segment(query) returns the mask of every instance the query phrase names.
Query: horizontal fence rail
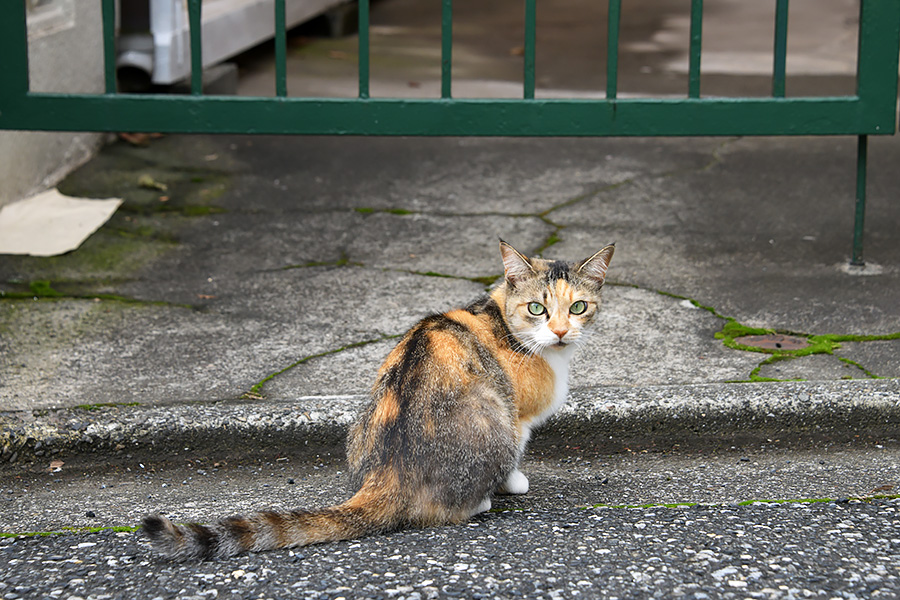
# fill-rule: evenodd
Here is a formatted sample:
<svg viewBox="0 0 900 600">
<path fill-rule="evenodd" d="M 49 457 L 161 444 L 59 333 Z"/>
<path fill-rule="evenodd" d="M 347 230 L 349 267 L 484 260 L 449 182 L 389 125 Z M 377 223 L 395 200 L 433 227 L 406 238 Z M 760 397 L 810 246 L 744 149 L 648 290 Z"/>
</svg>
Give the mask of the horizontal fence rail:
<svg viewBox="0 0 900 600">
<path fill-rule="evenodd" d="M 276 77 L 274 98 L 203 95 L 202 0 L 186 0 L 190 27 L 191 95 L 118 94 L 115 90 L 115 0 L 102 0 L 106 94 L 37 93 L 29 90 L 25 0 L 3 0 L 0 9 L 0 129 L 92 131 L 143 131 L 152 132 L 364 135 L 599 136 L 796 135 L 838 135 L 891 134 L 895 132 L 900 6 L 898 0 L 861 0 L 856 94 L 837 97 L 785 97 L 785 70 L 788 0 L 777 0 L 776 11 L 772 96 L 763 98 L 714 98 L 701 96 L 703 0 L 691 0 L 688 87 L 684 98 L 623 98 L 618 95 L 619 24 L 622 0 L 609 0 L 607 76 L 605 99 L 535 99 L 536 0 L 524 0 L 525 21 L 522 99 L 452 99 L 452 0 L 441 0 L 441 96 L 433 99 L 371 98 L 369 88 L 369 0 L 359 0 L 359 93 L 357 98 L 304 98 L 287 96 L 285 0 L 274 1 Z"/>
</svg>

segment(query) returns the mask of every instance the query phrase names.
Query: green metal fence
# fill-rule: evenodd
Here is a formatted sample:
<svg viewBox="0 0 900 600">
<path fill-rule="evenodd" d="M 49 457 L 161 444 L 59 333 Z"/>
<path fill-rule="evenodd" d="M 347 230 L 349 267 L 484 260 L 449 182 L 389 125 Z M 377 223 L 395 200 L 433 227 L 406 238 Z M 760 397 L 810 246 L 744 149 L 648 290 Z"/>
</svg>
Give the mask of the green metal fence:
<svg viewBox="0 0 900 600">
<path fill-rule="evenodd" d="M 788 0 L 776 0 L 772 96 L 763 98 L 714 98 L 701 96 L 703 0 L 691 0 L 688 85 L 684 98 L 618 98 L 619 19 L 622 0 L 609 0 L 606 98 L 594 99 L 535 99 L 536 0 L 524 0 L 525 24 L 522 99 L 454 99 L 451 91 L 453 0 L 442 0 L 441 97 L 431 99 L 371 98 L 369 91 L 369 0 L 359 0 L 359 86 L 357 98 L 309 98 L 287 97 L 285 0 L 275 0 L 276 96 L 268 98 L 202 95 L 201 0 L 187 0 L 191 35 L 191 94 L 186 96 L 123 94 L 116 93 L 115 0 L 102 0 L 106 93 L 99 94 L 30 93 L 27 49 L 26 0 L 1 0 L 0 19 L 0 129 L 204 133 L 451 136 L 639 136 L 859 135 L 857 218 L 854 234 L 853 262 L 861 265 L 867 135 L 894 134 L 897 103 L 898 49 L 900 42 L 900 2 L 896 0 L 861 0 L 858 38 L 857 87 L 854 95 L 830 97 L 785 97 Z"/>
</svg>

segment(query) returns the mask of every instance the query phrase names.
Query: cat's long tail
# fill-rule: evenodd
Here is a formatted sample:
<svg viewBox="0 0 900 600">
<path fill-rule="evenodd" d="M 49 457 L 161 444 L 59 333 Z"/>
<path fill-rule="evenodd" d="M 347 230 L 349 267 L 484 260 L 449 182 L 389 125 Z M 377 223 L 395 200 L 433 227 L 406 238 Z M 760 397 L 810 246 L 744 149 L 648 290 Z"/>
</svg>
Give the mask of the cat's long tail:
<svg viewBox="0 0 900 600">
<path fill-rule="evenodd" d="M 325 542 L 352 539 L 397 528 L 402 522 L 399 503 L 390 495 L 364 486 L 356 495 L 341 505 L 313 511 L 297 510 L 288 512 L 266 511 L 247 516 L 231 516 L 208 525 L 192 524 L 178 525 L 159 515 L 151 515 L 144 518 L 143 529 L 156 551 L 168 558 L 178 560 L 225 558 L 247 551 L 258 551 L 300 546 Z"/>
</svg>

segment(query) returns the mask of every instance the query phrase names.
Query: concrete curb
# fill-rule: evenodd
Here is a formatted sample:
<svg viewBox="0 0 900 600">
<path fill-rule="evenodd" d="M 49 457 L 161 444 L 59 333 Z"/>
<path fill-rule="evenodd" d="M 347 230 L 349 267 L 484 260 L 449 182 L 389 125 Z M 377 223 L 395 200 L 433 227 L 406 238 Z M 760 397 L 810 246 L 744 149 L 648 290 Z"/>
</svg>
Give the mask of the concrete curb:
<svg viewBox="0 0 900 600">
<path fill-rule="evenodd" d="M 888 439 L 900 436 L 900 379 L 842 381 L 708 384 L 576 390 L 545 432 L 545 436 L 591 444 L 598 448 L 610 451 L 641 448 L 669 449 L 675 446 L 706 448 L 735 445 L 776 443 L 783 444 L 803 444 L 821 442 L 849 442 L 867 438 Z"/>
<path fill-rule="evenodd" d="M 827 382 L 795 382 L 587 388 L 574 389 L 566 406 L 534 437 L 537 445 L 589 446 L 602 451 L 689 447 L 707 449 L 731 445 L 833 443 L 867 440 L 883 440 L 900 437 L 900 379 Z M 169 455 L 188 449 L 195 453 L 263 452 L 278 454 L 341 449 L 347 428 L 365 399 L 364 395 L 303 397 L 289 402 L 243 401 L 156 406 L 117 406 L 0 413 L 0 462 L 38 461 L 75 454 L 116 455 Z"/>
</svg>

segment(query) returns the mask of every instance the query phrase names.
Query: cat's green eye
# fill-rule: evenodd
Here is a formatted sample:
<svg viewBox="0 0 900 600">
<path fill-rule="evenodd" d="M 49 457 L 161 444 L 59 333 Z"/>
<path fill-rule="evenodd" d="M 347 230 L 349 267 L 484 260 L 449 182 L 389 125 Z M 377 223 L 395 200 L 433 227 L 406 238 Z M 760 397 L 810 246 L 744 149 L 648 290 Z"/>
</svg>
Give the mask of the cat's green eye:
<svg viewBox="0 0 900 600">
<path fill-rule="evenodd" d="M 570 313 L 575 315 L 579 315 L 585 312 L 587 308 L 587 303 L 584 301 L 575 301 L 570 307 Z"/>
<path fill-rule="evenodd" d="M 537 316 L 542 314 L 546 311 L 545 307 L 541 304 L 537 302 L 530 302 L 527 307 L 530 314 Z"/>
</svg>

